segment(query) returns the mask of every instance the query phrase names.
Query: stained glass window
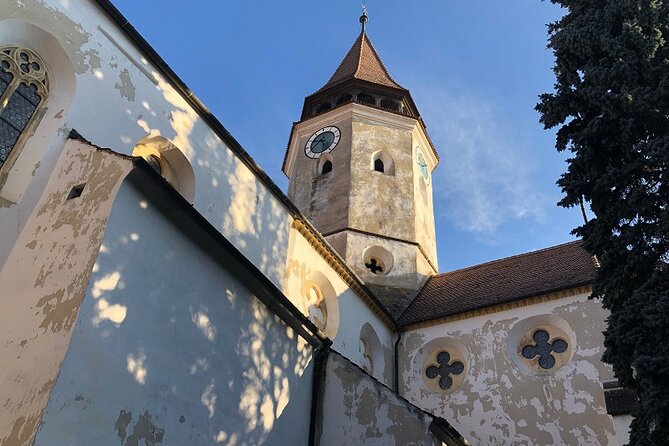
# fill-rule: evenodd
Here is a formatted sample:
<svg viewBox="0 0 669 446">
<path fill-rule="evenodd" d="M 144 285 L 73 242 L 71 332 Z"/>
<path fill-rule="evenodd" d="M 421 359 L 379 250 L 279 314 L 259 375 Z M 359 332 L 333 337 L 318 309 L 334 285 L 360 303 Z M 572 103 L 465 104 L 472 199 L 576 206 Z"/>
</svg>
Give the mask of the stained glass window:
<svg viewBox="0 0 669 446">
<path fill-rule="evenodd" d="M 48 90 L 48 83 L 44 63 L 38 55 L 32 51 L 24 48 L 12 47 L 0 47 L 0 168 L 6 162 L 19 141 L 22 134 L 26 132 L 33 121 L 40 105 L 46 97 Z"/>
</svg>

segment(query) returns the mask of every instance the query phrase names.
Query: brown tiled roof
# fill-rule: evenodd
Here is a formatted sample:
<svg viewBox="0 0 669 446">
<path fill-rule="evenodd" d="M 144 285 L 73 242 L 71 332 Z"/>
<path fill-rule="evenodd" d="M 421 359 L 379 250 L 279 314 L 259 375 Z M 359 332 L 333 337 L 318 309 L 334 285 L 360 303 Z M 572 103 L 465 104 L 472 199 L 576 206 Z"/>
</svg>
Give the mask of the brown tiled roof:
<svg viewBox="0 0 669 446">
<path fill-rule="evenodd" d="M 349 51 L 342 61 L 337 69 L 330 79 L 319 91 L 322 91 L 329 88 L 351 79 L 358 79 L 394 88 L 405 89 L 392 79 L 365 32 L 361 32 Z"/>
<path fill-rule="evenodd" d="M 544 249 L 514 256 L 434 276 L 429 279 L 424 287 L 402 315 L 399 321 L 401 325 L 413 324 L 469 311 L 506 303 L 589 284 L 593 281 L 595 270 L 593 259 L 584 249 L 580 240 Z"/>
</svg>

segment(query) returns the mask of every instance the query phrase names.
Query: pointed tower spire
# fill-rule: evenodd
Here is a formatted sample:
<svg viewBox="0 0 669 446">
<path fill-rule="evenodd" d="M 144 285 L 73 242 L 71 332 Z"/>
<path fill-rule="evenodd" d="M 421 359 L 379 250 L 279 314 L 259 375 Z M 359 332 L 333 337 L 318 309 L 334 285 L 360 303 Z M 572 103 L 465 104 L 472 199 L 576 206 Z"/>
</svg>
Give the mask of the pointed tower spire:
<svg viewBox="0 0 669 446">
<path fill-rule="evenodd" d="M 403 87 L 393 80 L 373 46 L 370 39 L 365 32 L 363 25 L 363 29 L 338 67 L 327 83 L 319 90 L 319 92 L 335 86 L 343 82 L 355 79 L 365 81 L 387 87 L 399 89 L 406 91 Z"/>
<path fill-rule="evenodd" d="M 421 118 L 408 90 L 403 87 L 392 78 L 375 49 L 365 30 L 365 25 L 368 19 L 365 9 L 360 19 L 362 29 L 350 49 L 326 84 L 314 93 L 306 97 L 301 119 L 305 119 L 320 113 L 350 102 L 355 102 L 382 109 L 414 118 Z"/>
</svg>

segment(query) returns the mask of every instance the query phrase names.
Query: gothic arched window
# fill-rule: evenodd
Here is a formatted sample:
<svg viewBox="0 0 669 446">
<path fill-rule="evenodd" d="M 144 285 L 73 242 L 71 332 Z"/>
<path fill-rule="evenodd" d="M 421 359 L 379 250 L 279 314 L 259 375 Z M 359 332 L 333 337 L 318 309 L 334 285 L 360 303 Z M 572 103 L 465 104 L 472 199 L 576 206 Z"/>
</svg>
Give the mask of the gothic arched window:
<svg viewBox="0 0 669 446">
<path fill-rule="evenodd" d="M 0 47 L 0 167 L 15 158 L 20 146 L 38 120 L 39 111 L 48 94 L 48 82 L 45 64 L 37 54 L 29 49 L 12 46 Z"/>
<path fill-rule="evenodd" d="M 333 166 L 331 161 L 329 160 L 328 160 L 324 162 L 322 167 L 321 174 L 326 174 L 332 171 Z"/>
<path fill-rule="evenodd" d="M 383 161 L 380 159 L 376 159 L 374 162 L 374 170 L 378 172 L 384 173 L 385 170 Z"/>
</svg>

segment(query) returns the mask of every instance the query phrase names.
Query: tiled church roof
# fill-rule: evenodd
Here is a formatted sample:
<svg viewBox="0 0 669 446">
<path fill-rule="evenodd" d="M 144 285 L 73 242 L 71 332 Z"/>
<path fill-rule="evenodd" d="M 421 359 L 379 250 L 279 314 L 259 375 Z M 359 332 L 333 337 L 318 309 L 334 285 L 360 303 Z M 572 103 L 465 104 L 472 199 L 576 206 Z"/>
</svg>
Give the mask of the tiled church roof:
<svg viewBox="0 0 669 446">
<path fill-rule="evenodd" d="M 385 86 L 406 90 L 392 79 L 365 32 L 361 32 L 331 78 L 319 91 L 322 91 L 351 79 L 356 79 L 366 81 Z"/>
<path fill-rule="evenodd" d="M 424 287 L 398 320 L 401 325 L 409 325 L 469 311 L 506 303 L 589 284 L 594 280 L 595 265 L 591 256 L 584 250 L 580 241 L 573 242 L 510 257 L 446 273 L 436 275 L 430 278 Z"/>
</svg>

